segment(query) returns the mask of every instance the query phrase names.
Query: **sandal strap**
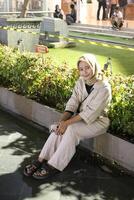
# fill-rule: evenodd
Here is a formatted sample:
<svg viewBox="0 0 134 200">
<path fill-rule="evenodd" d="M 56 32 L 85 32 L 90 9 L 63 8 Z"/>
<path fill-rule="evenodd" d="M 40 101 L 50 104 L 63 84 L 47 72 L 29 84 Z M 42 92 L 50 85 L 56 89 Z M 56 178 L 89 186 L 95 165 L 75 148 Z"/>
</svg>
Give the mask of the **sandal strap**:
<svg viewBox="0 0 134 200">
<path fill-rule="evenodd" d="M 37 172 L 39 172 L 41 176 L 43 176 L 49 173 L 47 169 L 46 171 L 46 168 L 42 167 L 38 169 Z"/>
<path fill-rule="evenodd" d="M 53 175 L 59 172 L 59 170 L 58 170 L 54 168 L 53 168 L 46 163 L 44 164 L 43 165 L 43 166 L 36 171 L 33 175 L 34 178 L 39 179 L 43 179 Z M 40 174 L 37 174 L 38 173 Z"/>
<path fill-rule="evenodd" d="M 58 170 L 57 169 L 52 167 L 46 163 L 44 163 L 41 168 L 41 169 L 45 169 L 47 173 L 51 174 L 55 174 L 56 173 L 60 171 Z"/>
<path fill-rule="evenodd" d="M 38 168 L 43 164 L 37 160 L 33 160 L 31 165 L 36 166 L 34 167 Z"/>
<path fill-rule="evenodd" d="M 35 171 L 41 167 L 42 163 L 41 163 L 37 160 L 33 160 L 31 164 L 27 165 L 24 170 L 24 174 L 30 176 L 28 175 L 32 175 Z"/>
<path fill-rule="evenodd" d="M 47 163 L 43 163 L 43 164 L 41 168 L 47 170 L 45 171 L 50 171 L 52 169 Z"/>
</svg>

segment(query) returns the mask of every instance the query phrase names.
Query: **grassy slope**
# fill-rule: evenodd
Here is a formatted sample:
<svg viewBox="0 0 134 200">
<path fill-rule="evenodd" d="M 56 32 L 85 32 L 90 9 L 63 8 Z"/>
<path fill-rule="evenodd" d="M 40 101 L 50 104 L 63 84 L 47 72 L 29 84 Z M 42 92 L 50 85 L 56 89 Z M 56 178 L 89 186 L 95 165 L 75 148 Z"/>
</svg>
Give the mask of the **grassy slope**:
<svg viewBox="0 0 134 200">
<path fill-rule="evenodd" d="M 59 63 L 66 61 L 69 65 L 71 67 L 76 67 L 76 63 L 78 59 L 82 54 L 87 53 L 91 53 L 95 54 L 102 67 L 104 67 L 103 66 L 107 59 L 107 57 L 111 57 L 112 59 L 113 73 L 116 74 L 121 73 L 127 75 L 129 75 L 134 74 L 134 51 L 130 51 L 125 49 L 117 49 L 113 46 L 108 47 L 104 47 L 100 45 L 83 44 L 77 43 L 77 46 L 73 48 L 54 49 L 49 49 L 49 53 L 46 55 L 51 55 L 55 61 L 56 60 Z"/>
</svg>

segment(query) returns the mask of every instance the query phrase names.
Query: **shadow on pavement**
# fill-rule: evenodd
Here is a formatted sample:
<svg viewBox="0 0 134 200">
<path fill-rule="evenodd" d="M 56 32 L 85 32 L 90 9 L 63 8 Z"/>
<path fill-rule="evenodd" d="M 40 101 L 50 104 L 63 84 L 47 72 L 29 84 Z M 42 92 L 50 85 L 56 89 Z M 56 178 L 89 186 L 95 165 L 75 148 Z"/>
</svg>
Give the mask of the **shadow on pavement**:
<svg viewBox="0 0 134 200">
<path fill-rule="evenodd" d="M 38 181 L 33 179 L 32 177 L 23 177 L 23 167 L 32 160 L 36 157 L 40 149 L 43 145 L 48 136 L 48 134 L 28 124 L 13 117 L 7 113 L 0 111 L 0 149 L 1 147 L 0 158 L 1 162 L 0 169 L 0 199 L 3 200 L 29 200 L 27 199 L 42 200 L 48 199 L 55 200 L 73 199 L 84 200 L 90 199 L 97 200 L 134 200 L 134 180 L 132 177 L 124 176 L 114 176 L 114 174 L 106 173 L 100 170 L 97 164 L 91 160 L 86 152 L 82 152 L 78 149 L 76 154 L 69 165 L 64 172 L 53 177 L 51 179 Z"/>
</svg>

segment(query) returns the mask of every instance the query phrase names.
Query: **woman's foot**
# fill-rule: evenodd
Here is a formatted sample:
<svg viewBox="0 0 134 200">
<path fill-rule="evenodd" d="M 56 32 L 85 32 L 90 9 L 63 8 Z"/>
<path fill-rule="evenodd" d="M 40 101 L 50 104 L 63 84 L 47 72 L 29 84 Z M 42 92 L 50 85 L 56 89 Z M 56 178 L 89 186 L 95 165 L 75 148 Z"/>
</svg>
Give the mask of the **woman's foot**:
<svg viewBox="0 0 134 200">
<path fill-rule="evenodd" d="M 33 173 L 33 177 L 36 179 L 41 180 L 42 179 L 46 179 L 51 177 L 60 172 L 60 171 L 54 168 L 47 164 L 43 164 L 43 166 L 37 170 L 37 171 Z"/>
<path fill-rule="evenodd" d="M 23 173 L 25 176 L 32 176 L 34 173 L 35 172 L 41 167 L 42 164 L 43 163 L 37 160 L 33 160 L 35 161 L 32 161 L 32 163 L 26 166 L 25 167 Z"/>
</svg>

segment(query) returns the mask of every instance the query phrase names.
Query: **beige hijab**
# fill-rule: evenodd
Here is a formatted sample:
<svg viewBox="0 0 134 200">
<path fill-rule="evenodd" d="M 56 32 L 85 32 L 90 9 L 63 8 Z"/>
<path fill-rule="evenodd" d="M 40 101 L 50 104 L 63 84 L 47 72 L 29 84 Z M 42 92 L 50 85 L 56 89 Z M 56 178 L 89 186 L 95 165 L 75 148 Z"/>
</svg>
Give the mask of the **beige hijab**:
<svg viewBox="0 0 134 200">
<path fill-rule="evenodd" d="M 84 54 L 84 55 L 80 57 L 77 63 L 77 67 L 79 67 L 79 63 L 82 61 L 86 62 L 89 66 L 90 64 L 91 69 L 92 67 L 93 74 L 92 78 L 90 80 L 86 80 L 85 83 L 89 85 L 93 85 L 96 81 L 102 79 L 102 74 L 100 66 L 97 61 L 95 56 L 92 54 Z"/>
</svg>

